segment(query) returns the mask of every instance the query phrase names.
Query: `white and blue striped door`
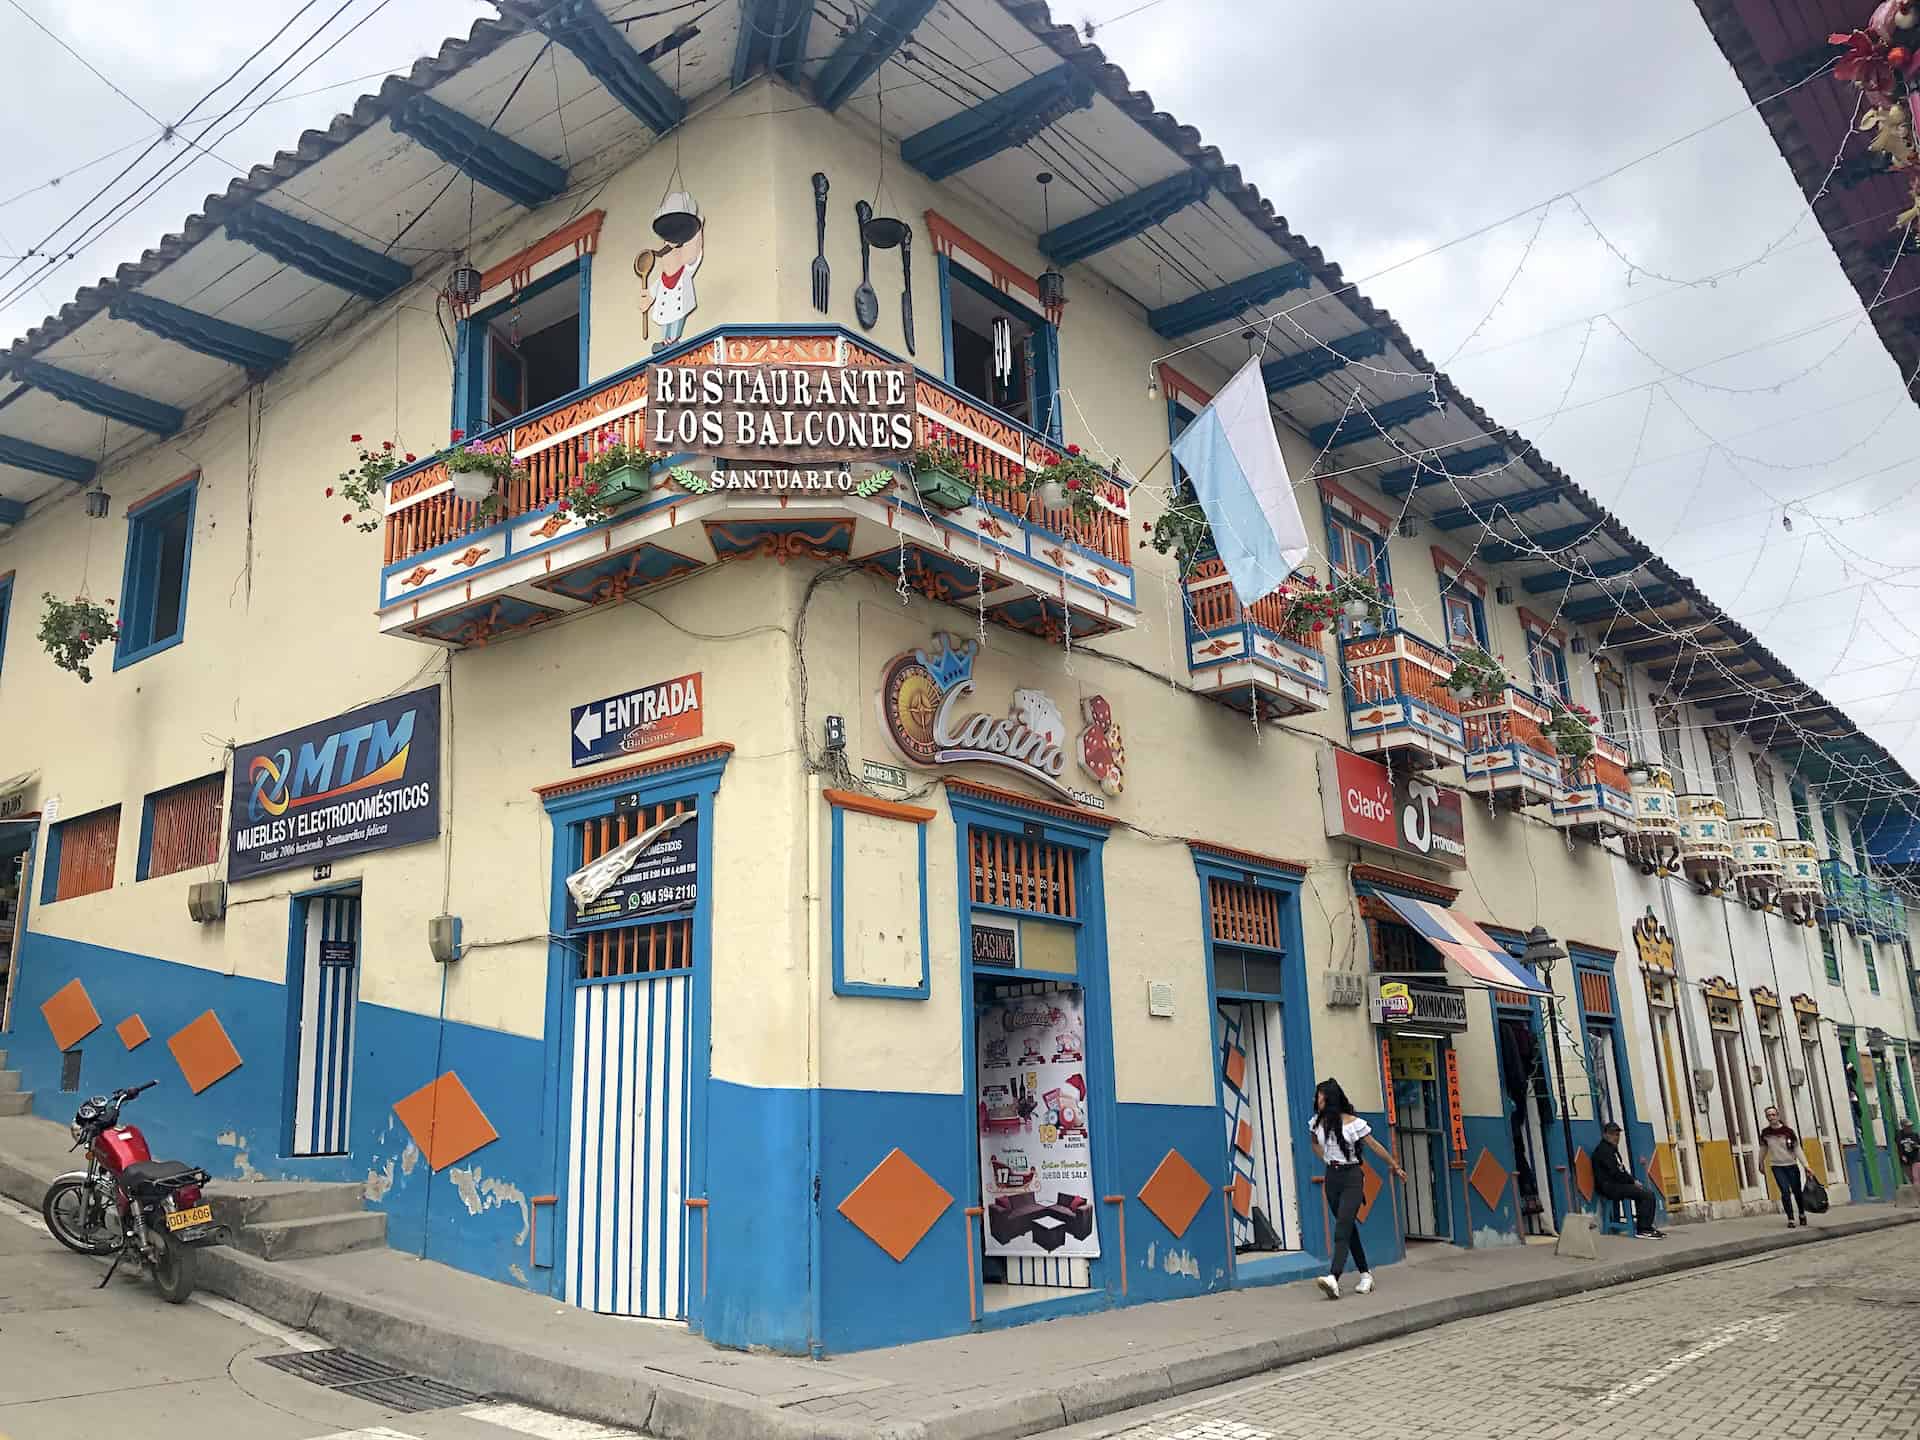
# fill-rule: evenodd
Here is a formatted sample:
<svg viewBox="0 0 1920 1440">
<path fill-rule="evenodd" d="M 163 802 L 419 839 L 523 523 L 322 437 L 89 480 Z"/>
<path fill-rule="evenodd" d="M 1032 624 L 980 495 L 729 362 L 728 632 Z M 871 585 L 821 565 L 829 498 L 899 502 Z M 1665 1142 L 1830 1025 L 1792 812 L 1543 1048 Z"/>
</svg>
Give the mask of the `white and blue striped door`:
<svg viewBox="0 0 1920 1440">
<path fill-rule="evenodd" d="M 299 1157 L 347 1153 L 352 1082 L 353 1038 L 360 951 L 360 897 L 356 894 L 318 896 L 307 901 L 297 1069 L 291 1153 Z"/>
<path fill-rule="evenodd" d="M 686 1189 L 689 1113 L 691 974 L 682 973 L 576 983 L 572 991 L 572 1066 L 564 1297 L 575 1305 L 601 1313 L 674 1320 L 686 1319 L 688 1274 Z"/>
<path fill-rule="evenodd" d="M 1231 1175 L 1230 1196 L 1236 1249 L 1256 1246 L 1253 1212 L 1257 1207 L 1273 1227 L 1284 1250 L 1301 1248 L 1297 1190 L 1294 1186 L 1281 1005 L 1256 1001 L 1223 999 L 1218 1002 L 1217 1054 L 1221 1069 L 1220 1091 Z"/>
</svg>

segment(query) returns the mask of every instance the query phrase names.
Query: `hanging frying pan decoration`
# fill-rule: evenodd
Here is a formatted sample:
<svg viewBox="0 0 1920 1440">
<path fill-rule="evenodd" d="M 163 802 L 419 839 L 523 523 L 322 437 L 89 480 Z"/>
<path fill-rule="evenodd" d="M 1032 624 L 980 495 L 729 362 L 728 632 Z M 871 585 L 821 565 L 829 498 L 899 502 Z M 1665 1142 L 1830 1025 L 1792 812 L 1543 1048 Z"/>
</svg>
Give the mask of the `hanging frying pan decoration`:
<svg viewBox="0 0 1920 1440">
<path fill-rule="evenodd" d="M 700 231 L 702 222 L 698 205 L 689 192 L 677 191 L 666 196 L 653 219 L 652 229 L 671 246 L 683 244 Z"/>
</svg>

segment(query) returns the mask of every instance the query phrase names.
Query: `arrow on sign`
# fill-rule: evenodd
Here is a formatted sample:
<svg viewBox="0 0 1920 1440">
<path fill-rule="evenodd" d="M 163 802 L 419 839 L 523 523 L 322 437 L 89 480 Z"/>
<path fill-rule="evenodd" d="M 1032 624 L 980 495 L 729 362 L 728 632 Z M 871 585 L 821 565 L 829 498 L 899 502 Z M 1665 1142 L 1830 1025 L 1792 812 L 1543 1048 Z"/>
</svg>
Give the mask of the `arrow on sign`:
<svg viewBox="0 0 1920 1440">
<path fill-rule="evenodd" d="M 583 748 L 591 748 L 602 734 L 601 712 L 598 706 L 591 706 L 583 714 L 574 731 L 575 738 Z"/>
</svg>

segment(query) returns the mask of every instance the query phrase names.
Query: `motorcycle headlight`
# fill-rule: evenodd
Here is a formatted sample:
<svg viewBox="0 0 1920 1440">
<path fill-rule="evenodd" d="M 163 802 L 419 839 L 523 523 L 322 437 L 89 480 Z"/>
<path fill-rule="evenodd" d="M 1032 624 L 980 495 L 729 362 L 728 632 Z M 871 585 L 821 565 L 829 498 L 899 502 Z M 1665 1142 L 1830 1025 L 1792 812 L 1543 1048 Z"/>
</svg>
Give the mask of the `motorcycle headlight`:
<svg viewBox="0 0 1920 1440">
<path fill-rule="evenodd" d="M 70 1134 L 72 1138 L 76 1143 L 83 1140 L 85 1133 L 82 1127 L 78 1122 L 70 1124 Z"/>
</svg>

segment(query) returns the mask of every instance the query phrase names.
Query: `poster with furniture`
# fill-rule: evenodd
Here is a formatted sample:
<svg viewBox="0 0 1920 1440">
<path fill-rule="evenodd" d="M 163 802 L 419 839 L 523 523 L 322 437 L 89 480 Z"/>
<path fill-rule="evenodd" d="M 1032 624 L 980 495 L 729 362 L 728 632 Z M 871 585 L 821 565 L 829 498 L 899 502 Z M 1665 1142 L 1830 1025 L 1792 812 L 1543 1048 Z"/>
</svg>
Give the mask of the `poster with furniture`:
<svg viewBox="0 0 1920 1440">
<path fill-rule="evenodd" d="M 1093 1257 L 1098 1255 L 1084 1057 L 1084 998 L 1076 988 L 1043 993 L 1006 996 L 980 1014 L 978 1058 L 979 1132 L 986 1254 L 1005 1256 Z"/>
</svg>

